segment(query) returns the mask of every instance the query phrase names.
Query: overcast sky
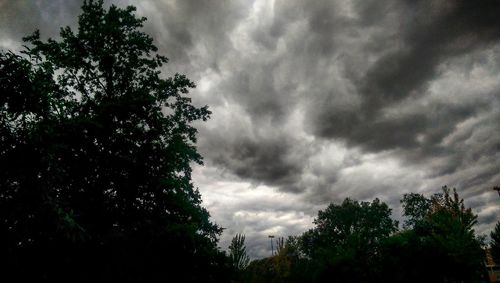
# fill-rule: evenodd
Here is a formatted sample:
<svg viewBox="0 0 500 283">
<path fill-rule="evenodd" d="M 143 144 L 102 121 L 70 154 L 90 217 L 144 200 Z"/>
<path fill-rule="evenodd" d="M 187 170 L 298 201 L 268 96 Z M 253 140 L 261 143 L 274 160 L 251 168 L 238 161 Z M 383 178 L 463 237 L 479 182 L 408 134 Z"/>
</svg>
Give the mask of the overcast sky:
<svg viewBox="0 0 500 283">
<path fill-rule="evenodd" d="M 455 188 L 479 217 L 478 232 L 487 234 L 500 216 L 500 199 L 491 187 L 500 184 L 500 0 L 471 1 L 358 0 L 318 1 L 295 0 L 255 1 L 152 0 L 130 1 L 106 1 L 122 7 L 131 4 L 137 7 L 137 14 L 148 18 L 144 30 L 152 36 L 161 53 L 170 58 L 165 73 L 183 72 L 198 85 L 192 94 L 196 104 L 209 106 L 213 114 L 211 120 L 199 124 L 199 150 L 205 158 L 205 165 L 195 168 L 194 180 L 214 221 L 226 229 L 221 238 L 220 246 L 225 249 L 236 232 L 246 234 L 248 250 L 253 258 L 271 255 L 268 235 L 282 236 L 298 235 L 311 227 L 314 216 L 331 202 L 341 202 L 346 196 L 359 200 L 381 199 L 389 204 L 396 219 L 401 219 L 400 200 L 404 193 L 415 192 L 430 195 L 445 185 Z M 21 37 L 39 28 L 43 37 L 56 37 L 61 26 L 75 26 L 81 4 L 80 0 L 0 0 L 0 48 L 19 50 Z"/>
</svg>

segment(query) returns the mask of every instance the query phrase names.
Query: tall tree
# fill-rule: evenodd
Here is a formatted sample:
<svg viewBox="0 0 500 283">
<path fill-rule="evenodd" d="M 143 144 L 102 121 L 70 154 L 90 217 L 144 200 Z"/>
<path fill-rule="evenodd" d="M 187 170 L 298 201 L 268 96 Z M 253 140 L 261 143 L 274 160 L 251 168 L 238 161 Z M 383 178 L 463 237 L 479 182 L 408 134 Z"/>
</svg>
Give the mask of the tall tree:
<svg viewBox="0 0 500 283">
<path fill-rule="evenodd" d="M 304 233 L 301 240 L 304 253 L 317 265 L 317 281 L 328 281 L 334 278 L 342 282 L 355 282 L 370 281 L 377 272 L 377 263 L 379 259 L 379 249 L 381 241 L 397 230 L 397 222 L 391 219 L 391 209 L 384 203 L 377 199 L 371 202 L 360 202 L 346 198 L 340 205 L 332 203 L 323 211 L 318 211 L 318 216 L 314 221 L 316 227 Z"/>
<path fill-rule="evenodd" d="M 498 221 L 495 226 L 494 230 L 490 233 L 491 240 L 490 245 L 492 255 L 494 259 L 497 264 L 500 263 L 500 221 Z"/>
<path fill-rule="evenodd" d="M 393 253 L 389 254 L 395 259 L 393 269 L 397 268 L 395 273 L 412 274 L 412 282 L 482 282 L 484 274 L 484 253 L 482 249 L 483 238 L 476 235 L 473 228 L 477 221 L 477 217 L 470 208 L 465 207 L 464 200 L 460 198 L 455 189 L 451 190 L 446 186 L 442 188 L 442 193 L 436 193 L 429 198 L 415 194 L 405 195 L 402 201 L 405 215 L 411 220 L 411 225 L 408 230 L 396 237 L 392 243 L 391 251 L 401 251 L 397 254 Z M 423 274 L 422 270 L 428 271 Z"/>
<path fill-rule="evenodd" d="M 200 194 L 191 181 L 191 163 L 203 163 L 195 147 L 197 130 L 191 125 L 192 121 L 209 119 L 208 107 L 195 107 L 186 93 L 196 85 L 181 74 L 165 79 L 160 71 L 167 58 L 159 55 L 151 37 L 140 30 L 146 18 L 136 18 L 133 7 L 104 9 L 102 1 L 84 1 L 76 33 L 68 27 L 62 28 L 59 39 L 42 40 L 38 31 L 24 39 L 27 45 L 21 55 L 8 52 L 0 52 L 0 186 L 0 252 L 5 269 L 17 274 L 50 281 L 70 276 L 80 277 L 81 281 L 103 279 L 137 281 L 179 275 L 185 281 L 214 281 L 215 268 L 221 255 L 216 246 L 220 228 L 209 221 L 209 213 L 201 205 Z"/>
<path fill-rule="evenodd" d="M 236 271 L 241 271 L 245 269 L 248 265 L 250 260 L 249 256 L 247 255 L 245 243 L 245 236 L 241 234 L 236 234 L 233 238 L 229 247 L 229 256 L 231 264 Z"/>
</svg>

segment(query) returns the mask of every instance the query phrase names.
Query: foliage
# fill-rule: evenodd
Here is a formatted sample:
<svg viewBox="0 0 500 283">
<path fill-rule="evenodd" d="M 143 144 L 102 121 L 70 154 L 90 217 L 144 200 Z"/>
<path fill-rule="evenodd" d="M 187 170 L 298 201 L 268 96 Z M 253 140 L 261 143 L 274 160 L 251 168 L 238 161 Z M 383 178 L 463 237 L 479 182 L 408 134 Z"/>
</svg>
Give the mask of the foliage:
<svg viewBox="0 0 500 283">
<path fill-rule="evenodd" d="M 397 222 L 390 218 L 391 211 L 386 204 L 377 199 L 372 202 L 360 202 L 346 198 L 340 205 L 332 203 L 323 211 L 319 211 L 318 216 L 314 222 L 316 226 L 299 237 L 289 237 L 286 241 L 280 240 L 278 246 L 278 253 L 273 257 L 252 261 L 246 270 L 244 282 L 364 282 L 373 281 L 379 272 L 380 250 L 382 242 L 397 230 Z"/>
<path fill-rule="evenodd" d="M 428 198 L 422 195 L 413 193 L 404 196 L 402 202 L 404 210 L 403 214 L 406 218 L 405 229 L 398 231 L 396 222 L 390 218 L 391 210 L 376 198 L 373 202 L 363 202 L 347 199 L 340 205 L 332 203 L 324 210 L 319 212 L 314 222 L 316 226 L 299 237 L 289 237 L 276 256 L 252 261 L 246 270 L 243 282 L 483 282 L 485 273 L 483 262 L 482 238 L 477 236 L 473 228 L 477 220 L 470 208 L 466 208 L 456 191 L 444 187 L 442 193 L 437 193 Z"/>
<path fill-rule="evenodd" d="M 235 271 L 239 272 L 243 270 L 248 266 L 250 259 L 246 252 L 245 241 L 245 236 L 240 234 L 236 234 L 233 238 L 229 247 L 229 258 L 231 265 Z"/>
<path fill-rule="evenodd" d="M 381 241 L 397 230 L 397 222 L 390 218 L 391 211 L 386 204 L 377 199 L 372 202 L 360 202 L 346 198 L 340 205 L 332 203 L 323 211 L 319 211 L 318 216 L 315 220 L 316 227 L 306 232 L 301 238 L 302 248 L 306 256 L 312 260 L 316 266 L 315 280 L 322 282 L 333 276 L 342 282 L 359 282 L 368 280 L 376 274 L 379 258 L 379 249 Z"/>
<path fill-rule="evenodd" d="M 252 261 L 245 271 L 242 282 L 271 282 L 275 283 L 292 282 L 308 282 L 310 273 L 309 268 L 309 262 L 303 257 L 301 255 L 298 237 L 290 236 L 285 240 L 282 238 L 278 238 L 278 250 L 277 254 L 271 257 Z"/>
<path fill-rule="evenodd" d="M 490 233 L 491 239 L 490 246 L 492 255 L 495 261 L 496 262 L 500 262 L 500 221 L 498 221 L 495 226 L 494 230 Z"/>
<path fill-rule="evenodd" d="M 112 6 L 105 11 L 102 1 L 84 1 L 77 33 L 67 27 L 61 29 L 60 39 L 42 40 L 38 31 L 24 39 L 28 45 L 21 55 L 8 52 L 0 52 L 0 193 L 0 227 L 2 260 L 9 263 L 5 269 L 17 274 L 52 281 L 69 276 L 82 280 L 145 281 L 179 275 L 186 281 L 216 281 L 216 269 L 225 259 L 215 246 L 221 229 L 209 221 L 209 214 L 201 205 L 200 195 L 191 182 L 191 163 L 201 163 L 202 159 L 195 148 L 197 130 L 191 125 L 192 121 L 209 119 L 208 107 L 195 108 L 186 94 L 195 85 L 184 76 L 177 74 L 170 78 L 163 78 L 160 71 L 167 58 L 156 54 L 152 38 L 140 31 L 145 18 L 135 18 L 133 6 L 122 9 Z M 166 265 L 166 257 L 177 259 Z"/>
<path fill-rule="evenodd" d="M 381 203 L 377 198 L 372 203 L 366 202 L 360 202 L 346 198 L 341 205 L 331 203 L 326 210 L 318 212 L 318 216 L 314 221 L 316 227 L 305 233 L 302 239 L 306 255 L 312 258 L 320 257 L 323 252 L 329 253 L 332 252 L 337 253 L 345 249 L 353 248 L 366 249 L 374 248 L 382 238 L 386 237 L 396 230 L 398 224 L 390 218 L 390 210 L 385 203 Z M 336 251 L 333 249 L 342 249 Z"/>
<path fill-rule="evenodd" d="M 274 266 L 272 260 L 273 257 L 269 257 L 267 258 L 259 259 L 251 261 L 244 273 L 244 278 L 242 282 L 250 283 L 271 282 L 279 282 L 274 280 L 275 274 L 274 270 Z"/>
<path fill-rule="evenodd" d="M 479 282 L 483 279 L 484 273 L 483 261 L 485 256 L 482 247 L 484 238 L 476 236 L 473 227 L 477 222 L 477 215 L 473 215 L 471 208 L 465 208 L 464 202 L 454 188 L 452 194 L 449 188 L 443 187 L 443 194 L 435 194 L 430 198 L 412 195 L 413 198 L 403 197 L 404 214 L 412 219 L 412 228 L 399 236 L 399 243 L 393 242 L 393 247 L 397 247 L 406 254 L 401 256 L 409 263 L 406 270 L 397 264 L 400 273 L 409 274 L 414 274 L 415 282 L 429 281 L 440 282 Z M 432 278 L 424 277 L 428 275 L 419 272 L 422 270 L 432 271 Z M 399 258 L 397 262 L 403 262 Z"/>
<path fill-rule="evenodd" d="M 428 212 L 432 204 L 431 200 L 424 197 L 423 195 L 414 193 L 404 195 L 401 201 L 403 208 L 403 215 L 407 218 L 404 223 L 404 227 L 409 228 L 413 227 L 424 219 Z"/>
</svg>

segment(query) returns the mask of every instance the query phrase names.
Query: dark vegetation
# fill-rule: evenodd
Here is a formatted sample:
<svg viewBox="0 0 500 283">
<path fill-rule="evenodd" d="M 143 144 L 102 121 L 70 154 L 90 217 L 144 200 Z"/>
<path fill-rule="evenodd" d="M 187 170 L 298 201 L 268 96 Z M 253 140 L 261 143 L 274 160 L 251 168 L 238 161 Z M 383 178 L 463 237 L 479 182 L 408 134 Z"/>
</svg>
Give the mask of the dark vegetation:
<svg viewBox="0 0 500 283">
<path fill-rule="evenodd" d="M 497 222 L 495 227 L 493 231 L 492 231 L 490 235 L 491 237 L 491 246 L 490 244 L 491 251 L 493 258 L 500 262 L 500 221 L 498 222 Z"/>
<path fill-rule="evenodd" d="M 466 208 L 456 192 L 444 187 L 442 192 L 427 198 L 419 194 L 406 194 L 401 201 L 406 219 L 402 230 L 398 229 L 398 224 L 391 219 L 391 209 L 377 199 L 371 202 L 359 202 L 349 199 L 344 200 L 340 205 L 331 203 L 324 211 L 320 211 L 314 223 L 317 226 L 298 237 L 289 237 L 276 256 L 268 258 L 252 261 L 243 273 L 241 282 L 485 282 L 486 270 L 484 264 L 485 255 L 483 249 L 484 239 L 476 235 L 472 227 L 476 222 L 477 217 L 471 210 Z M 495 237 L 492 233 L 492 239 L 498 238 L 498 230 Z"/>
<path fill-rule="evenodd" d="M 443 192 L 427 198 L 418 194 L 405 194 L 402 201 L 406 220 L 401 230 L 391 216 L 391 210 L 382 201 L 363 202 L 347 199 L 340 204 L 331 204 L 317 215 L 314 228 L 301 235 L 278 240 L 276 255 L 251 262 L 246 252 L 244 235 L 235 235 L 227 255 L 216 247 L 221 228 L 209 221 L 209 214 L 201 205 L 200 195 L 191 182 L 191 162 L 201 163 L 202 159 L 196 149 L 196 131 L 191 122 L 210 118 L 208 107 L 195 107 L 186 93 L 195 85 L 181 74 L 165 79 L 160 71 L 167 58 L 157 55 L 152 39 L 140 30 L 145 19 L 134 17 L 134 7 L 103 9 L 103 1 L 85 1 L 77 32 L 67 28 L 61 29 L 60 39 L 41 40 L 38 31 L 24 39 L 27 45 L 21 54 L 0 51 L 0 276 L 3 282 L 336 282 L 478 282 L 484 279 L 483 239 L 475 234 L 473 227 L 477 218 L 455 192 L 443 187 Z M 500 223 L 491 234 L 493 256 L 500 256 Z"/>
<path fill-rule="evenodd" d="M 186 281 L 221 282 L 226 275 L 224 254 L 217 249 L 217 238 L 222 229 L 209 221 L 209 214 L 201 205 L 200 195 L 191 182 L 191 162 L 201 163 L 202 159 L 195 148 L 196 130 L 190 122 L 208 119 L 210 113 L 206 107 L 196 108 L 185 94 L 195 85 L 181 74 L 162 79 L 160 69 L 167 59 L 156 54 L 152 38 L 140 31 L 144 19 L 135 18 L 133 6 L 123 9 L 112 6 L 105 11 L 102 1 L 85 1 L 77 32 L 68 27 L 61 29 L 60 39 L 42 41 L 38 31 L 24 39 L 27 45 L 21 56 L 7 51 L 0 54 L 0 230 L 1 276 L 10 276 L 19 282 L 30 279 L 72 282 L 156 282 L 177 276 Z"/>
</svg>

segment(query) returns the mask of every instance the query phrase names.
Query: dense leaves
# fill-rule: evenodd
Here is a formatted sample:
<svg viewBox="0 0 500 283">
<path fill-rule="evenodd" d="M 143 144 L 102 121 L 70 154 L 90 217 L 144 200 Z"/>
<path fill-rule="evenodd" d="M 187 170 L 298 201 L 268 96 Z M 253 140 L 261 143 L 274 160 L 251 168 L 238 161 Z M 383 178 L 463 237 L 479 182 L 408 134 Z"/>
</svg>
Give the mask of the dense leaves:
<svg viewBox="0 0 500 283">
<path fill-rule="evenodd" d="M 31 276 L 35 279 L 57 280 L 70 275 L 85 279 L 110 278 L 136 281 L 183 274 L 186 282 L 202 278 L 206 281 L 215 280 L 215 268 L 223 258 L 216 248 L 217 237 L 221 230 L 209 220 L 209 214 L 201 205 L 200 195 L 191 182 L 191 163 L 203 161 L 195 148 L 196 130 L 190 122 L 208 119 L 210 113 L 206 107 L 194 107 L 186 93 L 195 85 L 182 74 L 163 79 L 160 71 L 167 58 L 155 54 L 153 39 L 139 30 L 146 19 L 135 17 L 133 6 L 122 9 L 112 6 L 105 11 L 102 1 L 84 1 L 77 31 L 62 27 L 59 39 L 42 40 L 38 31 L 24 39 L 27 46 L 21 55 L 8 52 L 0 53 L 0 208 L 1 257 L 11 273 L 17 276 Z M 169 263 L 168 258 L 177 259 Z"/>
<path fill-rule="evenodd" d="M 324 210 L 320 211 L 314 222 L 316 226 L 299 237 L 291 237 L 277 255 L 269 258 L 252 261 L 245 271 L 244 282 L 484 282 L 486 271 L 483 264 L 484 254 L 482 248 L 483 238 L 477 236 L 473 228 L 477 218 L 458 196 L 456 190 L 451 191 L 445 186 L 442 193 L 437 193 L 428 198 L 419 194 L 411 193 L 403 196 L 402 202 L 405 225 L 403 230 L 398 230 L 396 222 L 391 219 L 391 211 L 386 204 L 376 199 L 371 202 L 360 202 L 348 199 L 339 204 L 332 203 Z"/>
<path fill-rule="evenodd" d="M 376 267 L 379 260 L 379 252 L 381 241 L 397 230 L 397 223 L 390 218 L 391 211 L 386 204 L 377 199 L 372 202 L 360 202 L 345 198 L 341 205 L 331 204 L 323 211 L 319 211 L 314 223 L 316 227 L 306 232 L 302 237 L 302 243 L 305 254 L 315 262 L 318 267 L 316 271 L 317 281 L 326 281 L 329 277 L 334 276 L 345 282 L 354 282 L 367 281 L 378 273 Z"/>
<path fill-rule="evenodd" d="M 276 255 L 272 257 L 252 261 L 245 271 L 242 277 L 243 278 L 242 282 L 271 282 L 275 283 L 290 282 L 309 282 L 312 270 L 308 260 L 302 255 L 299 241 L 299 237 L 290 236 L 285 242 L 282 237 L 278 241 L 278 251 Z"/>
<path fill-rule="evenodd" d="M 485 274 L 484 262 L 483 238 L 476 236 L 473 226 L 477 223 L 477 216 L 473 214 L 470 208 L 465 208 L 464 201 L 460 199 L 455 189 L 451 192 L 449 188 L 443 186 L 443 193 L 435 194 L 429 198 L 415 194 L 405 195 L 402 201 L 405 215 L 411 220 L 412 228 L 397 235 L 388 246 L 390 255 L 396 253 L 405 260 L 404 269 L 401 265 L 401 261 L 392 263 L 397 268 L 392 281 L 412 273 L 411 282 L 481 282 Z M 427 269 L 428 273 L 420 272 Z"/>
<path fill-rule="evenodd" d="M 248 266 L 250 259 L 246 251 L 245 240 L 245 236 L 241 234 L 236 234 L 238 235 L 234 236 L 229 247 L 229 259 L 231 266 L 237 275 L 238 274 Z"/>
<path fill-rule="evenodd" d="M 490 235 L 491 239 L 491 252 L 495 262 L 500 262 L 500 221 L 498 221 L 495 226 L 494 230 L 492 231 Z"/>
</svg>

